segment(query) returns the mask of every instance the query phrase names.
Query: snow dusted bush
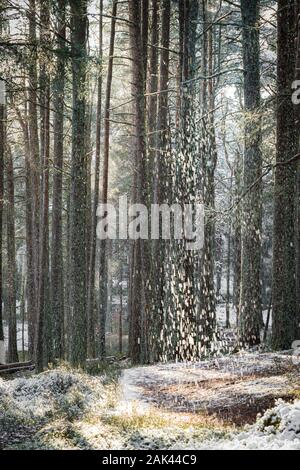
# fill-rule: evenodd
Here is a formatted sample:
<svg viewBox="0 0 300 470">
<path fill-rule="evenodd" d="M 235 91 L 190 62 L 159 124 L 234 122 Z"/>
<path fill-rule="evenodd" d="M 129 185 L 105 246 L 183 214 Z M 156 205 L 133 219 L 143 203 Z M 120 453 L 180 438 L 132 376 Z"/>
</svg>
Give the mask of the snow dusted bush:
<svg viewBox="0 0 300 470">
<path fill-rule="evenodd" d="M 279 400 L 276 407 L 267 411 L 257 422 L 256 427 L 258 431 L 269 434 L 273 434 L 283 440 L 287 440 L 291 441 L 298 438 L 300 444 L 300 400 L 295 401 L 293 404 L 288 404 L 281 400 Z"/>
<path fill-rule="evenodd" d="M 209 441 L 202 442 L 200 445 L 194 442 L 190 442 L 188 448 L 197 449 L 229 449 L 238 450 L 247 449 L 262 450 L 266 449 L 277 450 L 300 450 L 300 400 L 297 400 L 293 403 L 287 403 L 282 400 L 278 400 L 275 407 L 265 412 L 263 416 L 259 416 L 255 424 L 246 427 L 245 431 L 237 434 L 230 435 L 228 439 L 217 440 L 213 439 Z"/>
<path fill-rule="evenodd" d="M 18 422 L 27 423 L 27 424 L 39 421 L 43 422 L 49 418 L 61 415 L 66 415 L 69 420 L 76 417 L 92 408 L 93 404 L 102 400 L 104 396 L 104 389 L 100 379 L 89 376 L 85 374 L 66 370 L 67 369 L 59 369 L 45 372 L 39 375 L 27 378 L 18 378 L 7 381 L 0 379 L 0 421 L 1 427 L 5 429 L 5 424 L 12 420 L 15 424 Z"/>
</svg>

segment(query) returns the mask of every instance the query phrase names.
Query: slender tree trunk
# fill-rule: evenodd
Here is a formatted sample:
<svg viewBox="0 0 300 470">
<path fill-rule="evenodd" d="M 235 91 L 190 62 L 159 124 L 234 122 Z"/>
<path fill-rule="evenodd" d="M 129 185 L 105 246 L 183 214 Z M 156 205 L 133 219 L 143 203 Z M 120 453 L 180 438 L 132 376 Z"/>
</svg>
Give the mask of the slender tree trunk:
<svg viewBox="0 0 300 470">
<path fill-rule="evenodd" d="M 85 135 L 85 149 L 87 165 L 87 189 L 86 222 L 86 239 L 87 243 L 86 254 L 86 276 L 87 298 L 88 302 L 89 279 L 90 275 L 89 271 L 89 267 L 91 251 L 92 216 L 92 155 L 93 151 L 92 146 L 91 134 L 92 130 L 92 120 L 93 108 L 92 104 L 94 97 L 93 90 L 89 90 L 89 101 L 87 104 L 86 116 Z M 90 89 L 90 77 L 88 77 L 87 84 L 87 88 Z M 87 329 L 89 320 L 88 315 L 88 311 L 87 314 Z M 89 54 L 89 51 L 86 52 Z"/>
<path fill-rule="evenodd" d="M 234 299 L 234 304 L 236 316 L 236 325 L 238 326 L 239 322 L 240 312 L 240 298 L 241 276 L 241 215 L 240 204 L 237 204 L 234 214 L 234 236 L 233 243 L 234 247 L 233 251 L 234 253 L 233 257 L 234 271 L 234 283 L 233 287 Z M 242 172 L 241 163 L 240 153 L 237 152 L 234 165 L 234 177 L 235 181 L 234 194 L 234 202 L 236 202 L 240 196 L 241 190 L 241 176 Z"/>
<path fill-rule="evenodd" d="M 66 196 L 67 200 L 66 209 L 67 214 L 65 232 L 66 230 L 66 244 L 65 267 L 65 271 L 66 275 L 64 278 L 64 299 L 65 307 L 64 314 L 65 318 L 66 330 L 64 337 L 65 343 L 65 352 L 64 357 L 70 361 L 71 355 L 72 320 L 71 309 L 71 281 L 70 277 L 71 269 L 71 209 L 71 180 L 69 177 L 67 184 Z"/>
<path fill-rule="evenodd" d="M 103 0 L 100 0 L 99 7 L 99 11 L 100 15 L 99 20 L 99 67 L 98 72 L 97 95 L 96 131 L 95 171 L 94 194 L 92 207 L 91 236 L 91 240 L 89 268 L 88 293 L 87 302 L 88 324 L 88 335 L 87 340 L 89 357 L 95 357 L 95 317 L 94 313 L 95 295 L 95 267 L 97 238 L 96 233 L 97 219 L 96 214 L 99 201 L 100 166 L 100 156 L 101 134 L 102 124 L 101 126 L 102 112 L 102 97 L 103 67 L 102 63 L 103 59 L 103 21 L 102 17 L 103 11 Z"/>
<path fill-rule="evenodd" d="M 32 222 L 33 218 L 32 213 L 33 208 L 32 203 L 31 165 L 29 128 L 27 120 L 28 115 L 26 101 L 25 104 L 25 113 L 26 119 L 24 120 L 18 108 L 16 109 L 18 120 L 22 129 L 24 141 L 25 159 L 25 178 L 26 218 L 26 282 L 25 280 L 26 290 L 27 318 L 28 324 L 28 348 L 29 358 L 33 358 L 32 353 L 33 355 L 32 348 L 34 339 L 33 335 L 34 329 L 32 313 L 32 309 L 35 305 L 35 293 L 34 270 L 33 243 L 33 231 Z"/>
<path fill-rule="evenodd" d="M 217 152 L 215 132 L 214 113 L 215 90 L 213 79 L 203 80 L 202 93 L 202 106 L 201 111 L 203 116 L 201 125 L 204 139 L 206 142 L 202 154 L 202 174 L 203 196 L 204 205 L 206 209 L 204 231 L 204 243 L 201 263 L 200 318 L 200 327 L 204 333 L 202 340 L 203 345 L 209 349 L 212 341 L 215 335 L 216 325 L 216 309 L 214 277 L 215 267 L 215 222 L 214 218 L 215 204 L 215 171 L 217 163 Z M 214 67 L 213 56 L 213 50 L 212 15 L 209 10 L 210 2 L 206 0 L 202 4 L 203 26 L 204 30 L 202 52 L 202 64 L 205 71 L 204 75 L 212 76 Z"/>
<path fill-rule="evenodd" d="M 122 354 L 123 350 L 123 284 L 122 286 L 123 280 L 123 266 L 121 263 L 120 267 L 119 286 L 119 297 L 120 301 L 119 318 L 119 351 L 120 355 Z M 121 255 L 120 258 L 121 260 Z"/>
<path fill-rule="evenodd" d="M 8 309 L 7 307 L 8 315 L 8 362 L 13 363 L 18 361 L 17 336 L 16 302 L 16 278 L 17 272 L 16 261 L 15 238 L 15 217 L 14 194 L 14 171 L 11 150 L 7 147 L 6 158 L 7 199 L 8 203 L 6 212 L 7 216 L 7 299 Z"/>
<path fill-rule="evenodd" d="M 162 0 L 161 25 L 161 48 L 159 68 L 159 93 L 157 103 L 157 113 L 156 150 L 154 170 L 154 189 L 153 202 L 157 204 L 167 203 L 166 184 L 165 178 L 167 173 L 167 143 L 169 135 L 168 116 L 168 110 L 169 98 L 167 90 L 169 86 L 169 67 L 170 29 L 171 5 L 169 0 Z M 165 243 L 161 238 L 153 242 L 152 251 L 154 279 L 153 280 L 153 285 L 151 289 L 155 294 L 153 318 L 150 320 L 154 327 L 152 335 L 156 339 L 160 336 L 163 329 L 163 322 L 165 275 Z M 159 349 L 153 346 L 153 355 L 157 360 L 159 353 Z"/>
<path fill-rule="evenodd" d="M 231 224 L 230 222 L 228 234 L 227 249 L 227 266 L 226 287 L 226 328 L 230 328 L 230 288 L 231 268 L 231 235 L 232 229 Z"/>
<path fill-rule="evenodd" d="M 300 326 L 300 161 L 298 161 L 297 166 L 297 191 L 296 195 L 297 213 L 296 231 L 297 255 L 297 294 L 298 316 L 298 321 Z M 300 0 L 297 0 L 296 5 L 296 32 L 297 36 L 296 45 L 296 65 L 295 76 L 296 80 L 300 80 Z M 298 145 L 297 150 L 300 154 L 300 139 L 299 135 L 300 127 L 300 106 L 299 104 L 295 107 L 296 115 L 296 128 L 298 131 Z"/>
<path fill-rule="evenodd" d="M 86 358 L 86 328 L 87 324 L 86 317 L 86 224 L 87 188 L 87 166 L 85 150 L 85 141 L 86 95 L 86 71 L 87 59 L 86 54 L 87 32 L 87 0 L 72 0 L 71 5 L 72 23 L 72 61 L 73 83 L 73 101 L 72 134 L 71 196 L 70 219 L 70 255 L 71 271 L 70 275 L 71 287 L 70 297 L 71 311 L 71 365 L 84 367 Z"/>
<path fill-rule="evenodd" d="M 296 188 L 296 163 L 288 165 L 277 165 L 275 169 L 275 181 L 274 198 L 275 202 L 274 213 L 273 256 L 273 290 L 272 342 L 274 348 L 278 350 L 291 348 L 292 342 L 299 337 L 299 328 L 297 315 L 296 284 L 296 247 L 295 232 L 296 210 L 295 200 Z M 277 111 L 277 153 L 276 158 L 277 162 L 285 162 L 294 156 L 297 152 L 298 136 L 295 124 L 295 117 L 291 95 L 291 88 L 295 73 L 295 2 L 291 0 L 278 0 L 278 49 L 277 84 L 278 88 Z"/>
<path fill-rule="evenodd" d="M 5 143 L 5 82 L 0 78 L 0 363 L 5 361 L 4 329 L 3 324 L 3 284 L 2 275 L 3 253 L 3 223 L 4 191 L 4 165 Z M 2 29 L 3 17 L 2 4 L 0 7 L 0 36 L 2 36 Z"/>
<path fill-rule="evenodd" d="M 216 242 L 216 251 L 215 249 L 216 260 L 216 301 L 220 303 L 221 295 L 222 282 L 223 264 L 223 241 L 222 234 L 221 234 L 217 237 Z"/>
<path fill-rule="evenodd" d="M 50 80 L 47 68 L 46 56 L 41 60 L 40 73 L 40 143 L 42 171 L 40 205 L 41 213 L 39 234 L 40 234 L 39 278 L 38 321 L 36 339 L 36 367 L 38 372 L 42 371 L 44 366 L 50 362 L 53 353 L 52 348 L 52 323 L 50 313 L 49 269 L 49 169 L 50 147 Z M 48 1 L 42 1 L 40 4 L 40 25 L 41 23 L 40 38 L 41 43 L 45 48 L 49 43 L 49 38 L 50 14 Z"/>
<path fill-rule="evenodd" d="M 245 190 L 257 181 L 254 187 L 245 197 L 243 211 L 242 242 L 241 293 L 239 331 L 241 344 L 253 346 L 260 343 L 260 328 L 262 315 L 260 278 L 261 274 L 261 228 L 262 211 L 261 207 L 262 187 L 261 177 L 262 171 L 261 140 L 260 91 L 260 67 L 259 60 L 260 56 L 259 37 L 259 0 L 250 2 L 242 0 L 241 4 L 243 27 L 243 54 L 244 72 L 245 128 L 245 142 L 243 183 Z"/>
<path fill-rule="evenodd" d="M 148 93 L 150 94 L 148 102 L 148 131 L 149 135 L 148 144 L 148 156 L 149 160 L 148 165 L 149 183 L 151 179 L 150 194 L 153 194 L 153 180 L 155 156 L 157 120 L 158 115 L 157 110 L 157 106 L 158 100 L 157 96 L 158 86 L 158 62 L 159 28 L 158 19 L 159 21 L 158 4 L 158 0 L 152 0 L 152 13 L 151 36 L 151 44 L 149 62 L 149 84 Z"/>
<path fill-rule="evenodd" d="M 24 272 L 25 268 L 26 267 L 22 266 L 21 288 L 20 305 L 20 314 L 22 325 L 22 334 L 21 338 L 22 344 L 22 356 L 23 362 L 25 359 L 25 332 L 26 312 L 26 277 Z"/>
<path fill-rule="evenodd" d="M 149 26 L 149 0 L 142 0 L 142 22 L 141 27 L 142 47 L 143 59 L 144 81 L 144 88 L 146 92 L 146 87 L 148 71 L 148 48 Z"/>
<path fill-rule="evenodd" d="M 135 171 L 133 193 L 133 202 L 147 205 L 146 162 L 145 115 L 145 99 L 144 95 L 145 85 L 144 83 L 145 75 L 143 55 L 143 43 L 141 23 L 142 18 L 141 13 L 140 6 L 137 2 L 130 0 L 129 4 L 130 32 L 130 43 L 132 62 L 132 93 L 134 100 L 133 110 L 134 118 L 134 144 Z M 130 317 L 130 323 L 131 327 L 130 332 L 130 356 L 134 362 L 147 362 L 149 351 L 148 346 L 147 321 L 145 308 L 146 288 L 147 249 L 145 241 L 139 239 L 134 241 L 133 246 L 132 275 L 132 292 Z"/>
<path fill-rule="evenodd" d="M 65 12 L 66 0 L 59 0 L 56 13 L 57 24 L 56 29 L 58 34 L 57 41 L 58 54 L 57 58 L 55 75 L 53 83 L 54 99 L 53 97 L 54 116 L 53 131 L 54 129 L 53 170 L 52 225 L 51 266 L 51 303 L 53 331 L 53 352 L 54 358 L 63 358 L 64 354 L 64 289 L 62 227 L 62 194 L 63 172 L 64 150 L 64 98 L 65 76 L 65 54 L 64 50 L 65 46 L 66 29 L 65 22 Z"/>
<path fill-rule="evenodd" d="M 104 119 L 104 129 L 103 170 L 102 203 L 107 205 L 108 199 L 108 183 L 109 163 L 110 141 L 110 112 L 111 92 L 113 73 L 113 61 L 115 38 L 116 19 L 115 18 L 117 14 L 117 1 L 113 0 L 110 39 L 109 56 L 107 76 Z M 108 267 L 107 262 L 107 240 L 101 240 L 100 247 L 100 294 L 99 317 L 99 327 L 100 331 L 99 346 L 99 354 L 101 358 L 104 358 L 106 353 L 105 340 L 106 317 L 107 309 L 107 271 Z"/>
<path fill-rule="evenodd" d="M 27 215 L 31 217 L 31 221 L 27 221 L 32 225 L 28 228 L 29 244 L 27 250 L 29 270 L 28 273 L 28 287 L 29 291 L 28 300 L 28 308 L 30 320 L 29 323 L 30 330 L 29 337 L 29 356 L 33 357 L 35 348 L 38 314 L 39 271 L 39 236 L 40 214 L 40 162 L 39 149 L 38 126 L 37 103 L 37 91 L 38 87 L 37 70 L 37 52 L 35 46 L 33 46 L 28 68 L 29 84 L 28 100 L 29 134 L 30 156 L 28 172 L 27 176 L 30 178 L 30 186 L 31 208 L 28 201 Z M 30 0 L 28 13 L 29 21 L 29 42 L 32 44 L 37 44 L 36 31 L 36 4 L 35 0 Z"/>
<path fill-rule="evenodd" d="M 4 107 L 5 99 L 5 84 L 1 79 L 0 84 L 1 89 L 0 90 L 0 342 L 4 342 L 3 316 L 2 308 L 3 304 L 3 298 L 2 294 L 3 290 L 2 281 L 2 275 L 3 245 L 3 217 L 4 195 L 4 160 L 5 138 L 5 105 Z M 4 343 L 0 346 L 4 351 Z"/>
</svg>

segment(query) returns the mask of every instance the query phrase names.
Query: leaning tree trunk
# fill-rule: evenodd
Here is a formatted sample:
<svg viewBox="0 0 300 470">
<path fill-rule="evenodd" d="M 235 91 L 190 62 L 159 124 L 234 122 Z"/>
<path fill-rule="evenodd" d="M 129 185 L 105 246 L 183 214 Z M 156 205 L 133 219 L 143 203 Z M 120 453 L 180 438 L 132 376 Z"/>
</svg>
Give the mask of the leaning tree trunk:
<svg viewBox="0 0 300 470">
<path fill-rule="evenodd" d="M 273 303 L 272 336 L 273 347 L 278 350 L 291 348 L 292 342 L 298 338 L 299 328 L 297 316 L 296 283 L 296 246 L 295 233 L 296 211 L 296 162 L 289 164 L 285 163 L 297 153 L 298 134 L 295 124 L 295 117 L 291 95 L 291 89 L 295 73 L 295 2 L 291 0 L 278 0 L 278 42 L 277 85 L 278 89 L 277 102 L 277 147 L 275 175 L 274 203 L 273 262 Z"/>
<path fill-rule="evenodd" d="M 70 299 L 71 306 L 70 310 L 71 318 L 71 350 L 70 358 L 73 366 L 84 366 L 86 358 L 86 254 L 86 231 L 87 167 L 84 138 L 85 134 L 86 100 L 86 71 L 87 59 L 86 54 L 87 32 L 87 0 L 73 0 L 71 4 L 72 24 L 72 35 L 71 39 L 72 47 L 73 102 L 72 131 L 71 195 L 70 212 L 70 261 L 71 267 L 70 280 L 71 284 Z"/>
<path fill-rule="evenodd" d="M 64 126 L 64 97 L 65 75 L 65 51 L 64 53 L 66 32 L 65 21 L 65 0 L 59 0 L 56 13 L 57 21 L 57 40 L 58 54 L 56 66 L 56 71 L 53 83 L 54 99 L 53 97 L 54 117 L 53 129 L 54 127 L 53 172 L 52 225 L 51 266 L 51 299 L 53 343 L 53 352 L 54 358 L 63 358 L 64 352 L 64 293 L 63 270 L 62 218 L 62 194 L 63 172 L 64 148 L 64 140 L 63 136 Z"/>
<path fill-rule="evenodd" d="M 13 363 L 18 362 L 17 335 L 16 303 L 16 292 L 17 288 L 16 284 L 17 280 L 16 278 L 17 274 L 15 238 L 15 216 L 14 193 L 14 171 L 11 151 L 8 147 L 6 154 L 6 168 L 7 206 L 6 215 L 7 213 L 7 285 L 8 323 L 8 362 Z"/>
<path fill-rule="evenodd" d="M 261 141 L 260 92 L 260 68 L 259 59 L 260 55 L 259 36 L 259 0 L 250 1 L 242 0 L 241 4 L 243 31 L 243 57 L 244 71 L 245 133 L 244 168 L 243 182 L 246 193 L 243 209 L 241 287 L 239 333 L 241 344 L 252 346 L 260 343 L 260 328 L 262 315 L 260 278 L 261 274 L 261 226 L 262 212 L 261 208 L 262 186 L 261 178 L 262 170 Z"/>
</svg>

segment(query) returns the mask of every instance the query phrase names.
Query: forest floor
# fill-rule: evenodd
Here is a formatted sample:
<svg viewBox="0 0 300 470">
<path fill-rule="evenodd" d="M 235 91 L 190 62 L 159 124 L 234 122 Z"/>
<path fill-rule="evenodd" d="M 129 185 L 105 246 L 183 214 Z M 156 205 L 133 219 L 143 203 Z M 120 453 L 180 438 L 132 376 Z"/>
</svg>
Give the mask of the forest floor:
<svg viewBox="0 0 300 470">
<path fill-rule="evenodd" d="M 124 368 L 125 364 L 111 367 L 107 373 L 96 376 L 75 372 L 65 367 L 48 371 L 37 376 L 29 375 L 7 380 L 0 379 L 0 447 L 4 449 L 200 449 L 245 448 L 300 449 L 300 376 L 299 365 L 294 365 L 290 354 L 258 353 L 243 353 L 191 364 L 162 364 L 144 367 Z"/>
</svg>

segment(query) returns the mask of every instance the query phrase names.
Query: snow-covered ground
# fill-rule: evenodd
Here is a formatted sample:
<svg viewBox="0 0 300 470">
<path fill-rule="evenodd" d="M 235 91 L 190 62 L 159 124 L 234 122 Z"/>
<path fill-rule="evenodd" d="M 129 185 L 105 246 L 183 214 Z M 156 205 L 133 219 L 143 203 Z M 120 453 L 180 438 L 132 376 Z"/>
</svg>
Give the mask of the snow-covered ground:
<svg viewBox="0 0 300 470">
<path fill-rule="evenodd" d="M 292 398 L 292 390 L 300 390 L 299 368 L 292 363 L 291 356 L 284 354 L 245 354 L 226 357 L 194 364 L 168 364 L 128 369 L 123 372 L 121 380 L 122 398 L 118 413 L 125 413 L 129 414 L 133 411 L 139 415 L 155 413 L 159 409 L 163 415 L 166 409 L 171 413 L 181 414 L 182 420 L 189 419 L 191 423 L 193 419 L 191 412 L 196 416 L 202 413 L 218 417 L 221 411 L 222 420 L 231 418 L 231 412 L 238 413 L 246 423 L 249 418 L 249 409 L 256 403 L 266 410 L 255 423 L 238 432 L 234 431 L 227 433 L 225 438 L 218 432 L 212 433 L 208 440 L 194 433 L 191 424 L 190 439 L 185 435 L 171 444 L 170 449 L 300 449 L 300 400 L 285 402 L 277 397 L 284 396 Z M 275 408 L 267 409 L 271 401 L 276 402 Z M 170 428 L 166 433 L 171 433 Z"/>
<path fill-rule="evenodd" d="M 103 448 L 112 446 L 112 439 L 115 447 L 119 446 L 113 436 L 105 430 L 105 426 L 97 416 L 103 412 L 103 407 L 107 405 L 107 392 L 104 385 L 106 378 L 92 377 L 86 374 L 68 370 L 64 368 L 50 370 L 39 375 L 30 375 L 9 380 L 0 379 L 0 448 L 49 449 L 55 448 L 60 449 L 71 448 Z"/>
<path fill-rule="evenodd" d="M 266 411 L 263 416 L 258 418 L 255 424 L 246 428 L 243 432 L 232 434 L 225 439 L 212 439 L 199 443 L 192 439 L 184 449 L 222 450 L 300 450 L 300 400 L 297 400 L 293 403 L 289 403 L 279 400 L 275 407 Z"/>
<path fill-rule="evenodd" d="M 191 364 L 173 363 L 123 369 L 120 378 L 116 381 L 117 375 L 96 377 L 63 368 L 48 371 L 37 376 L 29 373 L 25 376 L 7 380 L 0 379 L 0 448 L 49 449 L 294 449 L 300 449 L 300 382 L 299 365 L 293 363 L 293 357 L 286 353 L 278 354 L 241 353 Z M 256 419 L 258 411 L 261 415 Z"/>
</svg>

